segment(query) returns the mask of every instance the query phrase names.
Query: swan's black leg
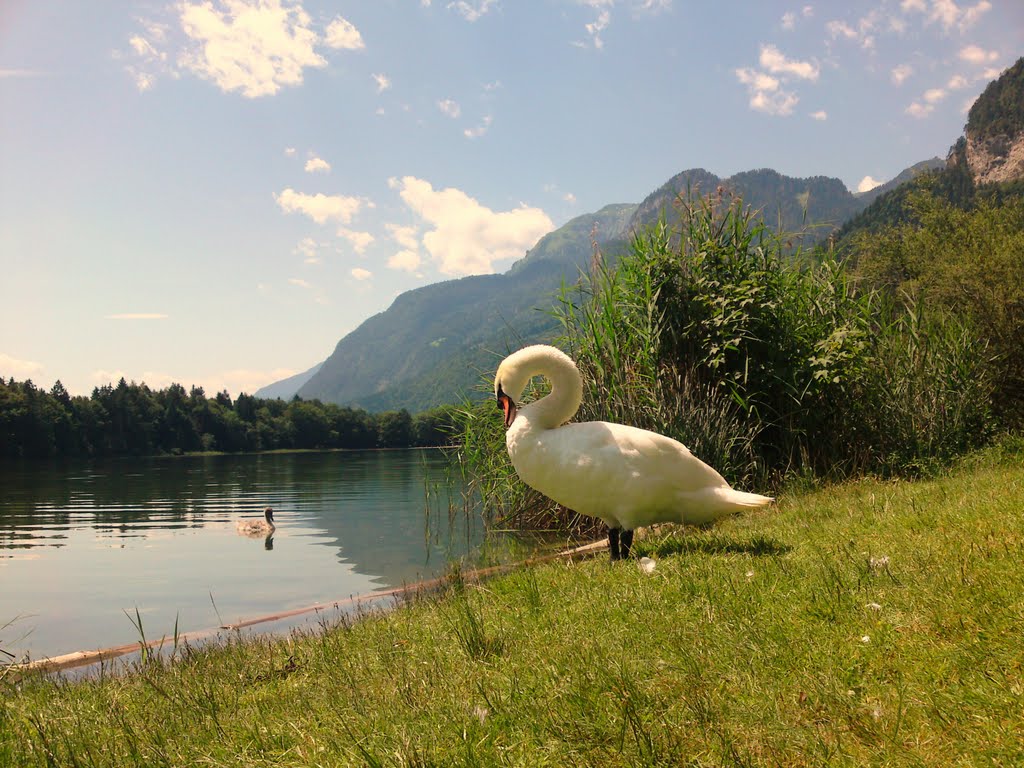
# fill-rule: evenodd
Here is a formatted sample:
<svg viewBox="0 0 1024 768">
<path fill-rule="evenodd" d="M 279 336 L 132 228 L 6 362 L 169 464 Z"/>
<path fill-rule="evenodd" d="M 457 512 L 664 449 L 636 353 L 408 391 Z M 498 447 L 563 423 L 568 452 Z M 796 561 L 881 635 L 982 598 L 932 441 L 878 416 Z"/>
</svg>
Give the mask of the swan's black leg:
<svg viewBox="0 0 1024 768">
<path fill-rule="evenodd" d="M 623 530 L 620 538 L 621 546 L 621 559 L 629 559 L 634 534 L 634 530 Z"/>
<path fill-rule="evenodd" d="M 608 533 L 609 543 L 609 548 L 612 562 L 613 561 L 620 559 L 620 529 L 617 527 L 609 527 Z"/>
</svg>

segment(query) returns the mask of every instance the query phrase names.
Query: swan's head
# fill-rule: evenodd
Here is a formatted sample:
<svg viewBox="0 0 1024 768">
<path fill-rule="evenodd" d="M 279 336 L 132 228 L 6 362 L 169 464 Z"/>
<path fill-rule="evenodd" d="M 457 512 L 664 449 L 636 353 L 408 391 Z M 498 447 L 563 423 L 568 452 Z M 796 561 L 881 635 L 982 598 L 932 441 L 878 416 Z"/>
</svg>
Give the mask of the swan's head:
<svg viewBox="0 0 1024 768">
<path fill-rule="evenodd" d="M 264 512 L 267 523 L 273 526 L 274 525 L 273 512 L 273 508 L 269 506 L 265 508 Z"/>
<path fill-rule="evenodd" d="M 522 394 L 532 377 L 539 374 L 550 374 L 552 365 L 575 367 L 570 358 L 557 348 L 545 345 L 534 345 L 523 348 L 504 359 L 497 369 L 494 386 L 497 403 L 503 410 L 506 429 L 510 427 L 517 414 L 517 402 L 521 401 Z"/>
</svg>

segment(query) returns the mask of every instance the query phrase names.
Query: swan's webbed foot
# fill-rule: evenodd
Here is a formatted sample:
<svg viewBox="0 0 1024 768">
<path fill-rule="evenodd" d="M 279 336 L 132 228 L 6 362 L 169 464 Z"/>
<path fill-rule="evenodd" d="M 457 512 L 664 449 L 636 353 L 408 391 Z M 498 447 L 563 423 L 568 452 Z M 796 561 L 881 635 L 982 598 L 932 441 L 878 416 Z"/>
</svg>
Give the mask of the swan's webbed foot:
<svg viewBox="0 0 1024 768">
<path fill-rule="evenodd" d="M 620 559 L 620 529 L 617 527 L 609 527 L 608 531 L 609 547 L 611 560 L 615 561 Z"/>
</svg>

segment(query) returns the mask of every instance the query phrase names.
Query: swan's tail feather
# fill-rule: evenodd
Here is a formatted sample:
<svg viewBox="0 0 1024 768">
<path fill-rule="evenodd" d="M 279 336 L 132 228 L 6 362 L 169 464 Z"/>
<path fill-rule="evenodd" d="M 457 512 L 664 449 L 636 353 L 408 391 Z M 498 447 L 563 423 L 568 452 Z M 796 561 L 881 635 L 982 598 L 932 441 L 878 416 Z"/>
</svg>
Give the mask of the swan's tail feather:
<svg viewBox="0 0 1024 768">
<path fill-rule="evenodd" d="M 769 504 L 773 502 L 773 498 L 753 493 L 749 493 L 729 488 L 730 489 L 722 489 L 719 495 L 722 500 L 729 503 L 737 508 L 758 508 Z"/>
</svg>

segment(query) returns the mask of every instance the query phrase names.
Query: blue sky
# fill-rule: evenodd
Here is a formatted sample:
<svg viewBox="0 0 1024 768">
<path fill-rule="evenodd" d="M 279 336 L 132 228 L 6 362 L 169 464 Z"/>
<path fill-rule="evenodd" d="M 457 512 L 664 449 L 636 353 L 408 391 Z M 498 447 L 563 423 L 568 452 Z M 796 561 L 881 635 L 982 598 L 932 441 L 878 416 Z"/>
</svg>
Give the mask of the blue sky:
<svg viewBox="0 0 1024 768">
<path fill-rule="evenodd" d="M 723 176 L 765 166 L 793 176 L 835 175 L 853 190 L 890 178 L 917 161 L 945 153 L 962 131 L 967 108 L 988 82 L 1024 52 L 1024 4 L 1017 0 L 882 0 L 878 2 L 721 2 L 685 0 L 373 0 L 334 2 L 305 0 L 1 0 L 0 25 L 0 374 L 48 387 L 58 378 L 76 395 L 121 377 L 162 387 L 172 382 L 248 393 L 326 358 L 338 340 L 404 291 L 451 277 L 504 270 L 549 230 L 612 202 L 637 202 L 680 170 L 699 166 Z"/>
</svg>

